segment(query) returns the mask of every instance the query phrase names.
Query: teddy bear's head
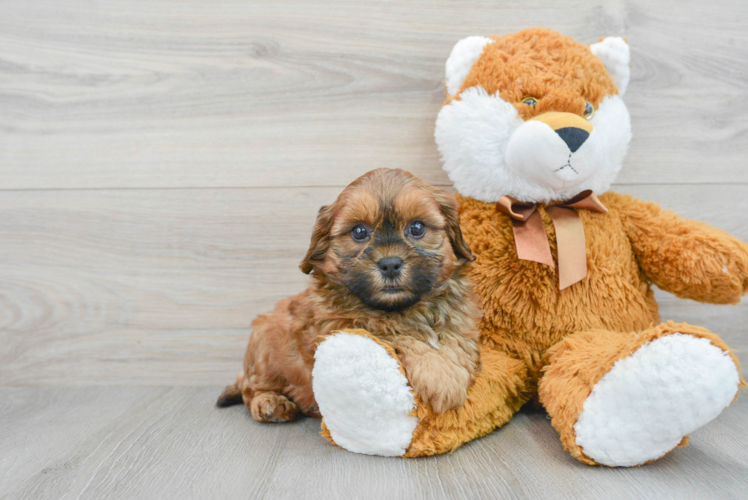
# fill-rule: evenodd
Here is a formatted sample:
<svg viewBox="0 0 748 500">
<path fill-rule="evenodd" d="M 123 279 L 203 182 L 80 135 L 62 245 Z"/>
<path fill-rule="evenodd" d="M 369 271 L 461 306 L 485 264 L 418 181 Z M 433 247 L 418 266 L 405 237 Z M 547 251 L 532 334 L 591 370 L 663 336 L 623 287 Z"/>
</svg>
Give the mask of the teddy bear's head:
<svg viewBox="0 0 748 500">
<path fill-rule="evenodd" d="M 620 170 L 631 136 L 630 117 L 621 97 L 625 91 L 629 80 L 629 48 L 622 38 L 610 37 L 588 46 L 553 31 L 535 28 L 500 37 L 473 36 L 458 41 L 446 62 L 447 99 L 437 118 L 435 136 L 445 169 L 459 194 L 487 202 L 495 202 L 505 194 L 526 202 L 564 201 L 588 189 L 598 194 L 606 192 Z"/>
</svg>

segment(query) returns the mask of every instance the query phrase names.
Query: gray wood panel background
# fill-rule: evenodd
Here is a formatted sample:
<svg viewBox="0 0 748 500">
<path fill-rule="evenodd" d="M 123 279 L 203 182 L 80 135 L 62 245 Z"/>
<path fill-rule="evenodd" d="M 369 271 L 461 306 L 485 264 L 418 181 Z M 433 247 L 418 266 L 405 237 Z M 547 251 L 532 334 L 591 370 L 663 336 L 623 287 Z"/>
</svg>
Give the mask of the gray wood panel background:
<svg viewBox="0 0 748 500">
<path fill-rule="evenodd" d="M 0 387 L 0 498 L 135 497 L 250 495 L 290 496 L 299 491 L 280 480 L 337 482 L 343 477 L 357 477 L 372 491 L 413 493 L 402 497 L 477 497 L 598 496 L 630 481 L 644 482 L 637 496 L 692 492 L 724 494 L 748 487 L 746 454 L 735 444 L 748 442 L 745 404 L 733 407 L 691 447 L 678 452 L 667 464 L 626 471 L 589 472 L 569 461 L 543 416 L 520 416 L 505 429 L 447 457 L 405 462 L 357 457 L 332 448 L 318 438 L 314 420 L 286 426 L 257 426 L 239 412 L 217 414 L 208 406 L 217 386 L 231 381 L 241 362 L 251 319 L 283 297 L 303 289 L 306 279 L 296 267 L 306 248 L 315 211 L 361 173 L 383 166 L 404 168 L 437 185 L 448 187 L 433 140 L 433 124 L 444 97 L 443 65 L 455 40 L 473 34 L 510 33 L 530 26 L 548 26 L 588 43 L 608 35 L 626 36 L 632 50 L 632 81 L 626 96 L 636 136 L 616 188 L 748 238 L 748 8 L 744 0 L 690 1 L 590 1 L 586 0 L 285 2 L 178 0 L 29 0 L 0 3 Z M 735 307 L 698 304 L 657 292 L 664 317 L 702 325 L 720 333 L 735 349 L 748 352 L 748 300 Z M 213 491 L 191 480 L 202 471 L 223 481 Z M 702 458 L 721 471 L 712 475 L 693 472 Z M 256 464 L 244 468 L 246 449 L 256 449 Z M 334 487 L 335 495 L 355 496 L 351 485 Z M 221 462 L 219 442 L 235 446 Z M 193 458 L 182 467 L 175 466 L 185 452 Z M 202 434 L 190 445 L 171 442 Z M 182 434 L 160 433 L 174 425 Z M 265 478 L 250 487 L 247 478 Z"/>
</svg>

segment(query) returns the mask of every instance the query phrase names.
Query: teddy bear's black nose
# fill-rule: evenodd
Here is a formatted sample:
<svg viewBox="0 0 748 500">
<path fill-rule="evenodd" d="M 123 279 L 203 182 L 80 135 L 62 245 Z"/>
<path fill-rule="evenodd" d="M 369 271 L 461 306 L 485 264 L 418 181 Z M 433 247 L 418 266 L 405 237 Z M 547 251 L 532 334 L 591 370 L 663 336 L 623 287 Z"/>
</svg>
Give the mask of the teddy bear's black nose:
<svg viewBox="0 0 748 500">
<path fill-rule="evenodd" d="M 590 135 L 588 132 L 580 128 L 574 127 L 564 127 L 555 131 L 567 145 L 572 153 L 577 151 Z"/>
<path fill-rule="evenodd" d="M 377 266 L 378 266 L 383 276 L 387 278 L 392 279 L 396 278 L 400 273 L 403 264 L 403 260 L 398 257 L 389 257 L 381 259 L 377 262 Z"/>
</svg>

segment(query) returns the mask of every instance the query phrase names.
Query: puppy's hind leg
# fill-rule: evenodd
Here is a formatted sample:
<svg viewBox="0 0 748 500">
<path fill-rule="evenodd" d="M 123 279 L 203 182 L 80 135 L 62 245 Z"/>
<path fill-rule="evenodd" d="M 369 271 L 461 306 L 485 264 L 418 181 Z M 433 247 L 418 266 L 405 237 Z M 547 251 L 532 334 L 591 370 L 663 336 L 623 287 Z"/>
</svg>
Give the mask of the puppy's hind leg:
<svg viewBox="0 0 748 500">
<path fill-rule="evenodd" d="M 259 422 L 285 422 L 293 420 L 296 416 L 299 410 L 299 406 L 285 396 L 275 392 L 270 391 L 266 392 L 255 392 L 249 405 L 250 412 L 255 420 Z"/>
</svg>

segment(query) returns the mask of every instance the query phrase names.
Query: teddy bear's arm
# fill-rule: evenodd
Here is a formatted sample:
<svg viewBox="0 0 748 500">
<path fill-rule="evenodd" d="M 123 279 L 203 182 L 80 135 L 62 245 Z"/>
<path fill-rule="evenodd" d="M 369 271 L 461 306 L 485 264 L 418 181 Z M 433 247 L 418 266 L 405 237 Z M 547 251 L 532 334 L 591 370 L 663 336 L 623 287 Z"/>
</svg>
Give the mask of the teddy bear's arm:
<svg viewBox="0 0 748 500">
<path fill-rule="evenodd" d="M 671 211 L 661 209 L 658 204 L 642 201 L 625 195 L 607 193 L 603 202 L 609 207 L 618 211 L 639 265 L 649 279 L 660 288 L 681 297 L 709 303 L 730 304 L 738 303 L 742 295 L 748 292 L 748 245 L 725 232 L 702 222 L 683 219 Z"/>
</svg>

